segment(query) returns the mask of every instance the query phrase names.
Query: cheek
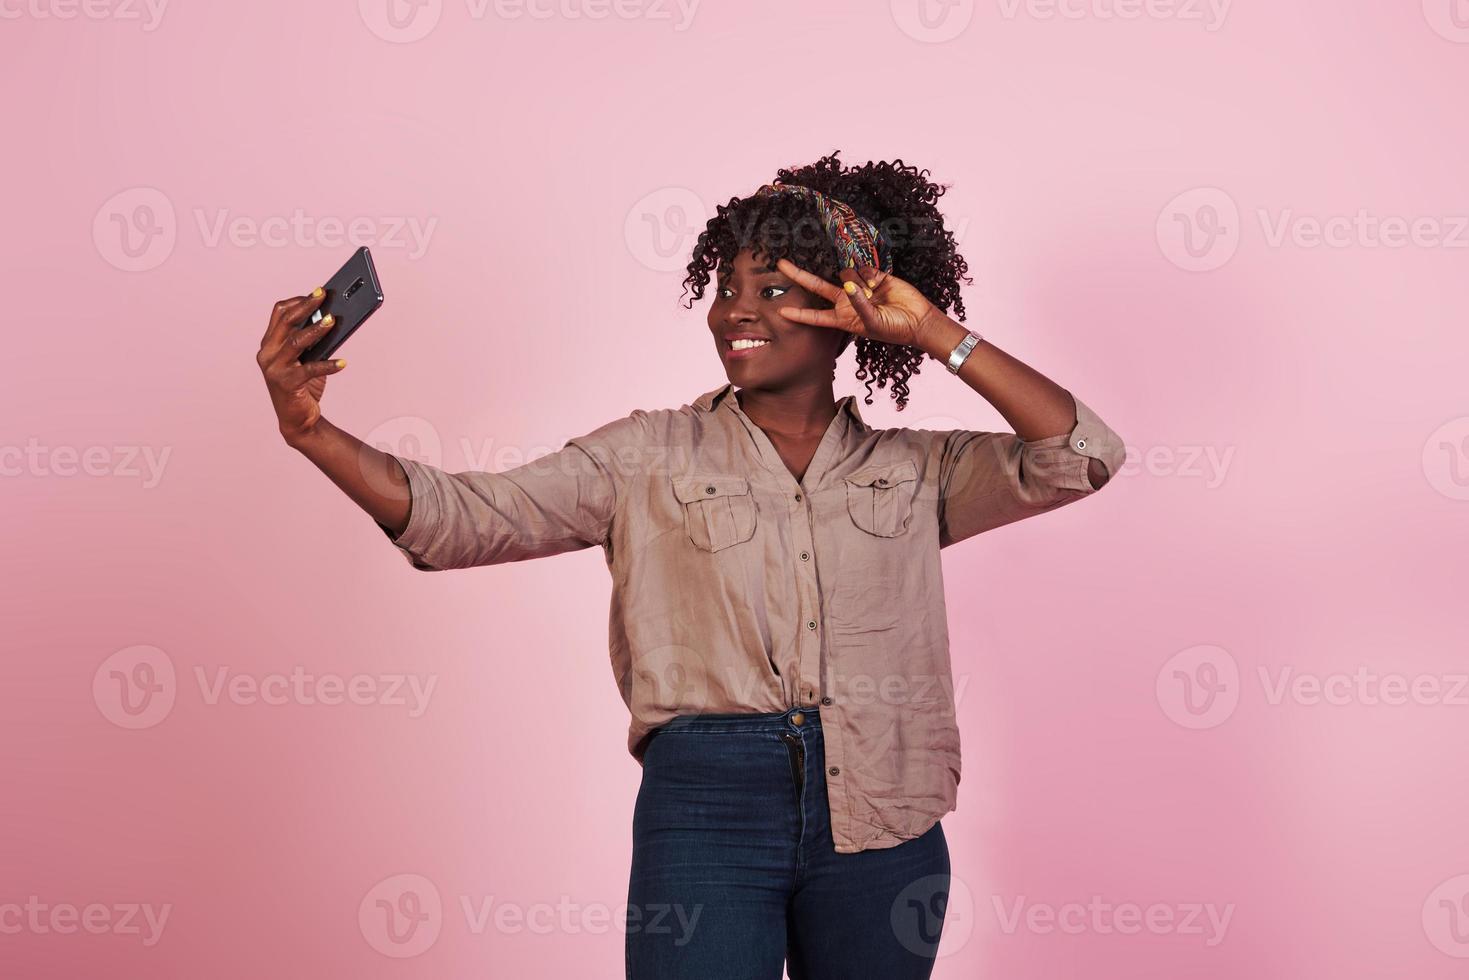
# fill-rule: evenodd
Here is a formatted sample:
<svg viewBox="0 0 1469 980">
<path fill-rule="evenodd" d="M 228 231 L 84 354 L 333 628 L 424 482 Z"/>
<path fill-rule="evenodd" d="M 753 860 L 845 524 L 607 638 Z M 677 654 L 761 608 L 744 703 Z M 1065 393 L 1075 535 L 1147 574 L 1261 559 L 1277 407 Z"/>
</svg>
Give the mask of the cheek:
<svg viewBox="0 0 1469 980">
<path fill-rule="evenodd" d="M 829 356 L 834 349 L 830 331 L 820 328 L 797 325 L 778 336 L 792 357 L 802 360 L 819 360 Z"/>
</svg>

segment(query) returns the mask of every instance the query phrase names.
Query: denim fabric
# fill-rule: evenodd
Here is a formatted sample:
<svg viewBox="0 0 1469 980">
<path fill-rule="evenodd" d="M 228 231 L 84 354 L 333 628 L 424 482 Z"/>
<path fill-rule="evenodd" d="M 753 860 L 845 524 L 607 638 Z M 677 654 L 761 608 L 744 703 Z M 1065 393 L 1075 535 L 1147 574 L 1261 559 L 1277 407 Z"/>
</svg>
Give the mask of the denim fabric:
<svg viewBox="0 0 1469 980">
<path fill-rule="evenodd" d="M 633 855 L 628 897 L 626 957 L 628 980 L 781 980 L 784 963 L 792 980 L 917 980 L 931 976 L 949 885 L 949 854 L 941 824 L 893 847 L 839 854 L 833 844 L 824 776 L 824 739 L 818 708 L 802 707 L 776 713 L 680 715 L 655 730 L 647 747 L 633 819 Z"/>
</svg>

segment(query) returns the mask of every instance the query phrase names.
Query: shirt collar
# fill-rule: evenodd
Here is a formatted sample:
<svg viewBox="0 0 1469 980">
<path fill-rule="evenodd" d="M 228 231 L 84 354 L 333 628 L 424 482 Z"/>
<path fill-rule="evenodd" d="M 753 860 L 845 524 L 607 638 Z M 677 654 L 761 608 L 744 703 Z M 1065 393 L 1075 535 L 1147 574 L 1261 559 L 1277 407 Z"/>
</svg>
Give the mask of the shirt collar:
<svg viewBox="0 0 1469 980">
<path fill-rule="evenodd" d="M 718 388 L 705 392 L 695 400 L 694 405 L 705 411 L 712 411 L 723 401 L 728 397 L 732 397 L 734 385 L 728 382 Z M 859 412 L 855 395 L 848 394 L 838 399 L 837 409 L 840 413 L 844 408 L 860 428 L 865 428 L 865 424 Z"/>
</svg>

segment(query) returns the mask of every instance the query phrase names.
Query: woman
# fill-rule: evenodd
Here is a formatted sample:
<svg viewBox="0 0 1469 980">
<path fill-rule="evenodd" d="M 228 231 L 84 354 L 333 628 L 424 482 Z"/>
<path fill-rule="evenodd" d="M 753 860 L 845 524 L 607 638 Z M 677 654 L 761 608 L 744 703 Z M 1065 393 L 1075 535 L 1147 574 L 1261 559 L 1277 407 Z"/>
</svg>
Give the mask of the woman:
<svg viewBox="0 0 1469 980">
<path fill-rule="evenodd" d="M 697 300 L 716 276 L 707 322 L 728 382 L 677 409 L 634 410 L 541 459 L 501 473 L 453 473 L 374 450 L 321 418 L 324 379 L 342 364 L 299 364 L 298 358 L 331 324 L 295 329 L 321 302 L 319 292 L 277 303 L 259 355 L 283 436 L 370 514 L 416 569 L 439 570 L 522 560 L 600 545 L 613 578 L 610 649 L 614 674 L 632 715 L 627 747 L 643 769 L 634 815 L 626 952 L 628 977 L 767 978 L 840 978 L 923 978 L 931 974 L 949 887 L 949 857 L 940 818 L 955 808 L 960 763 L 939 549 L 991 528 L 1054 509 L 1099 489 L 1123 462 L 1122 442 L 1088 407 L 1058 385 L 964 328 L 959 282 L 967 268 L 934 203 L 944 190 L 901 161 L 845 168 L 833 153 L 719 209 L 701 234 L 685 280 Z M 925 354 L 944 364 L 1003 415 L 1015 433 L 869 427 L 851 395 L 833 396 L 834 362 L 855 338 L 859 380 L 891 389 L 900 411 Z"/>
</svg>

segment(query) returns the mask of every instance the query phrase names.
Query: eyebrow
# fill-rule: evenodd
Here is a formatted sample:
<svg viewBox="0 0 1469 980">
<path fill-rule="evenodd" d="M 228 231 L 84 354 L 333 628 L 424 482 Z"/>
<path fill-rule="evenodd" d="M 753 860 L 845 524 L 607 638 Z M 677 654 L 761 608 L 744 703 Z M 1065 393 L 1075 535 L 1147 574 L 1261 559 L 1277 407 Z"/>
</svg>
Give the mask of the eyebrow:
<svg viewBox="0 0 1469 980">
<path fill-rule="evenodd" d="M 772 269 L 768 270 L 761 268 L 752 273 L 752 277 L 771 276 L 779 276 L 785 278 L 785 274 L 778 269 Z M 734 275 L 733 270 L 717 276 L 717 279 L 722 282 L 727 280 Z"/>
</svg>

